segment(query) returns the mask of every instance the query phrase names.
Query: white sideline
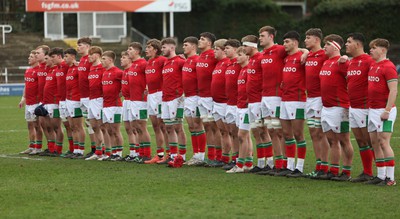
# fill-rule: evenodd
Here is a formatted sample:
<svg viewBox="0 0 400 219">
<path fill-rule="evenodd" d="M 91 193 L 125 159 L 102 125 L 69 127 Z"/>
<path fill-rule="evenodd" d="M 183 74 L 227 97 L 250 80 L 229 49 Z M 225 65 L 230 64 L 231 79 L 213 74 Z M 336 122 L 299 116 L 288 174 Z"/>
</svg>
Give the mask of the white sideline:
<svg viewBox="0 0 400 219">
<path fill-rule="evenodd" d="M 32 160 L 43 160 L 45 159 L 38 158 L 22 157 L 17 157 L 11 156 L 4 154 L 0 154 L 0 158 L 8 158 L 17 159 Z"/>
</svg>

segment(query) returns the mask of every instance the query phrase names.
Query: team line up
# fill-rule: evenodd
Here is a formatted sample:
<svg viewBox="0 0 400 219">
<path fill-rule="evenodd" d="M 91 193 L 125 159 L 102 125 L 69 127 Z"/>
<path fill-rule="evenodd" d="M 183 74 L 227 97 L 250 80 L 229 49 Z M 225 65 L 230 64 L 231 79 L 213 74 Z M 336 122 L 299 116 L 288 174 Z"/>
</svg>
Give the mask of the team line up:
<svg viewBox="0 0 400 219">
<path fill-rule="evenodd" d="M 300 34 L 295 31 L 288 31 L 283 38 L 283 45 L 276 44 L 274 40 L 277 32 L 273 26 L 262 26 L 258 35 L 248 35 L 240 39 L 218 39 L 210 32 L 201 33 L 199 38 L 191 36 L 183 40 L 183 55 L 176 55 L 177 44 L 173 38 L 148 40 L 145 49 L 146 59 L 141 57 L 143 49 L 141 43 L 133 42 L 121 54 L 120 63 L 123 71 L 115 66 L 116 54 L 112 51 L 103 51 L 99 46 L 93 46 L 90 38 L 84 37 L 77 40 L 77 49 L 50 48 L 43 44 L 30 53 L 28 61 L 31 67 L 25 72 L 25 90 L 19 106 L 25 106 L 25 117 L 28 124 L 30 145 L 22 154 L 50 156 L 91 160 L 106 160 L 136 162 L 147 164 L 166 164 L 172 167 L 180 167 L 184 164 L 196 166 L 222 167 L 228 173 L 251 173 L 255 174 L 358 182 L 386 186 L 395 185 L 394 171 L 395 161 L 390 141 L 397 112 L 395 105 L 398 77 L 394 64 L 385 57 L 390 45 L 388 40 L 379 38 L 371 41 L 369 55 L 364 52 L 365 37 L 360 33 L 350 33 L 345 42 L 340 35 L 331 34 L 324 37 L 320 28 L 311 28 L 305 34 L 305 48 L 299 48 Z M 308 126 L 316 159 L 315 170 L 310 173 L 303 173 L 307 146 L 304 136 L 304 124 L 306 120 Z M 355 178 L 351 178 L 354 151 L 350 139 L 350 128 L 356 138 L 362 162 L 362 173 Z M 194 156 L 186 159 L 186 135 L 183 128 L 183 117 L 188 122 Z M 120 130 L 122 121 L 128 134 L 129 154 L 123 157 L 123 140 Z M 155 134 L 156 154 L 152 156 L 150 144 L 151 140 L 147 127 L 149 117 Z M 62 153 L 63 132 L 61 123 L 65 126 L 69 142 L 69 151 Z M 86 133 L 84 129 L 86 123 L 91 142 L 91 152 L 84 156 Z M 47 138 L 47 149 L 42 151 L 42 134 Z M 253 163 L 253 142 L 256 148 L 257 161 Z M 376 177 L 373 173 L 373 162 L 377 167 Z M 344 46 L 347 55 L 340 55 Z M 75 61 L 79 54 L 80 62 Z M 250 132 L 254 138 L 252 143 Z"/>
</svg>

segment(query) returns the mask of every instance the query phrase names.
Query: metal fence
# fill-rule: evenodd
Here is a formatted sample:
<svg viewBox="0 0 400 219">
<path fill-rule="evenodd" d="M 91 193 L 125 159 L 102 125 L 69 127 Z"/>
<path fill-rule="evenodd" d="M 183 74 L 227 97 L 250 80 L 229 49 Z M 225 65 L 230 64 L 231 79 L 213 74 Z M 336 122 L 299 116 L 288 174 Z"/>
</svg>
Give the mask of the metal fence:
<svg viewBox="0 0 400 219">
<path fill-rule="evenodd" d="M 1 84 L 18 83 L 23 83 L 24 81 L 24 75 L 27 68 L 29 68 L 29 66 L 20 66 L 18 67 L 0 67 L 0 82 Z"/>
</svg>

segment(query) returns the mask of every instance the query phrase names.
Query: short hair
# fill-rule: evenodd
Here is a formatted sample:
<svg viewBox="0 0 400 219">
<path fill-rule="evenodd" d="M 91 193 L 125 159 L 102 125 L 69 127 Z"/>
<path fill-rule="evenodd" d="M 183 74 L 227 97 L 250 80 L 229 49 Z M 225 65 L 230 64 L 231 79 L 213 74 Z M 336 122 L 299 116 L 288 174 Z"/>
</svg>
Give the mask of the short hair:
<svg viewBox="0 0 400 219">
<path fill-rule="evenodd" d="M 96 53 L 100 55 L 101 57 L 103 53 L 103 52 L 102 48 L 97 46 L 91 46 L 88 52 L 90 54 L 94 54 Z"/>
<path fill-rule="evenodd" d="M 176 46 L 176 42 L 173 38 L 169 37 L 170 38 L 166 38 L 161 41 L 161 45 L 170 44 L 171 44 Z"/>
<path fill-rule="evenodd" d="M 388 49 L 389 49 L 390 45 L 389 41 L 385 39 L 381 38 L 377 38 L 377 39 L 372 40 L 369 45 L 371 48 L 375 46 L 376 47 L 382 47 Z"/>
<path fill-rule="evenodd" d="M 323 38 L 323 34 L 321 29 L 319 28 L 311 28 L 307 30 L 305 34 L 307 36 L 313 36 L 318 37 L 321 41 Z"/>
<path fill-rule="evenodd" d="M 264 26 L 259 29 L 259 33 L 266 32 L 270 33 L 269 34 L 274 36 L 274 38 L 277 34 L 277 31 L 274 27 L 270 26 Z"/>
<path fill-rule="evenodd" d="M 203 37 L 209 40 L 211 42 L 212 46 L 216 40 L 216 36 L 212 33 L 208 32 L 204 32 L 200 34 L 200 37 Z"/>
<path fill-rule="evenodd" d="M 50 50 L 50 47 L 46 45 L 41 45 L 37 47 L 36 50 L 38 49 L 42 49 L 45 55 L 49 55 L 48 54 Z"/>
<path fill-rule="evenodd" d="M 88 45 L 91 46 L 92 44 L 92 40 L 88 37 L 83 37 L 79 39 L 78 38 L 77 44 L 83 43 Z"/>
<path fill-rule="evenodd" d="M 300 34 L 296 31 L 290 31 L 286 33 L 285 33 L 283 37 L 283 40 L 288 39 L 292 39 L 297 41 L 300 42 Z"/>
<path fill-rule="evenodd" d="M 131 43 L 130 43 L 128 47 L 132 47 L 134 49 L 138 50 L 140 54 L 142 51 L 142 47 L 141 43 L 137 42 L 133 42 Z"/>
<path fill-rule="evenodd" d="M 225 46 L 224 44 L 225 48 L 226 46 L 230 46 L 236 48 L 240 47 L 240 45 L 241 45 L 239 40 L 235 39 L 229 39 L 225 42 Z"/>
<path fill-rule="evenodd" d="M 116 55 L 115 52 L 109 50 L 104 52 L 103 52 L 102 56 L 105 56 L 110 58 L 114 61 L 116 59 Z"/>
<path fill-rule="evenodd" d="M 151 46 L 158 51 L 157 52 L 156 54 L 158 55 L 161 55 L 161 44 L 160 40 L 156 39 L 152 39 L 148 40 L 146 44 L 147 46 Z"/>
<path fill-rule="evenodd" d="M 32 50 L 31 49 L 30 54 L 36 54 L 36 50 Z"/>
<path fill-rule="evenodd" d="M 121 53 L 121 57 L 124 56 L 129 56 L 128 52 L 126 51 L 122 51 Z"/>
<path fill-rule="evenodd" d="M 244 46 L 241 46 L 237 48 L 236 52 L 237 54 L 241 53 L 246 54 L 246 52 Z"/>
<path fill-rule="evenodd" d="M 188 36 L 190 37 L 186 37 L 183 41 L 183 43 L 189 43 L 193 44 L 198 45 L 198 39 L 197 38 L 193 36 Z"/>
<path fill-rule="evenodd" d="M 63 57 L 64 53 L 62 48 L 58 47 L 54 47 L 56 48 L 52 48 L 49 53 L 48 55 L 50 56 L 55 55 L 61 55 L 59 56 Z"/>
<path fill-rule="evenodd" d="M 225 39 L 219 39 L 214 42 L 214 47 L 217 47 L 223 50 L 225 49 L 225 44 L 227 40 Z"/>
<path fill-rule="evenodd" d="M 77 56 L 77 51 L 76 50 L 72 48 L 69 48 L 64 51 L 64 55 L 68 54 L 72 55 Z"/>
<path fill-rule="evenodd" d="M 343 47 L 344 43 L 343 38 L 340 36 L 336 34 L 331 34 L 327 36 L 326 36 L 323 41 L 325 42 L 323 43 L 326 43 L 330 41 L 334 41 L 340 45 L 340 47 Z"/>
<path fill-rule="evenodd" d="M 361 43 L 361 45 L 365 45 L 364 44 L 366 40 L 365 37 L 362 33 L 356 32 L 354 33 L 350 33 L 348 36 L 349 39 L 351 37 L 352 39 Z"/>
<path fill-rule="evenodd" d="M 244 42 L 246 42 L 258 43 L 258 37 L 254 35 L 248 35 L 244 37 L 241 39 L 242 44 Z"/>
</svg>

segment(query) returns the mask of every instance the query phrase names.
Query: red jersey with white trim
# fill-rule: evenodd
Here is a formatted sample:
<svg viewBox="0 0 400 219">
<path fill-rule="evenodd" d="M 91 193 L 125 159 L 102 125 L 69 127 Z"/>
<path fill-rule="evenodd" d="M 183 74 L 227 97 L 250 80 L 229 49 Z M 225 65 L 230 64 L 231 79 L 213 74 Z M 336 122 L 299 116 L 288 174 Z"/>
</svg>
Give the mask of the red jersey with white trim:
<svg viewBox="0 0 400 219">
<path fill-rule="evenodd" d="M 261 64 L 263 75 L 262 96 L 282 96 L 281 82 L 282 84 L 282 72 L 284 65 L 284 60 L 287 54 L 283 46 L 276 44 L 269 48 L 265 49 L 262 53 L 263 55 L 261 60 Z"/>
<path fill-rule="evenodd" d="M 163 77 L 162 72 L 162 71 L 164 64 L 167 60 L 167 58 L 163 56 L 159 56 L 148 60 L 147 65 L 145 71 L 146 77 L 146 81 L 149 92 L 151 94 L 162 90 Z"/>
<path fill-rule="evenodd" d="M 200 55 L 196 65 L 197 80 L 199 92 L 199 96 L 202 97 L 211 97 L 211 91 L 212 73 L 218 61 L 215 57 L 214 52 L 211 48 L 209 50 L 202 52 Z"/>
<path fill-rule="evenodd" d="M 130 88 L 130 100 L 133 101 L 147 101 L 147 95 L 145 95 L 146 85 L 146 79 L 145 70 L 147 63 L 146 59 L 141 58 L 140 59 L 133 61 L 131 67 L 129 68 L 129 72 L 128 76 Z"/>
<path fill-rule="evenodd" d="M 122 105 L 121 99 L 120 97 L 121 87 L 121 83 L 123 71 L 118 68 L 114 66 L 107 70 L 104 70 L 101 83 L 102 83 L 103 97 L 103 107 L 121 107 Z"/>
<path fill-rule="evenodd" d="M 64 61 L 58 65 L 55 71 L 57 83 L 57 90 L 60 101 L 65 101 L 67 92 L 66 89 L 66 77 L 68 70 L 69 67 Z"/>
<path fill-rule="evenodd" d="M 240 108 L 247 108 L 248 106 L 248 99 L 246 81 L 247 83 L 247 66 L 246 66 L 242 68 L 239 73 L 237 83 L 238 92 L 237 107 Z"/>
<path fill-rule="evenodd" d="M 227 68 L 228 64 L 230 64 L 230 62 L 229 58 L 225 58 L 220 60 L 219 60 L 212 74 L 211 91 L 212 96 L 213 100 L 214 101 L 218 103 L 227 103 L 227 97 L 225 87 L 225 72 Z"/>
<path fill-rule="evenodd" d="M 301 64 L 301 57 L 303 53 L 299 51 L 291 55 L 288 55 L 285 59 L 285 64 L 283 69 L 282 78 L 282 101 L 297 101 L 306 102 L 306 96 L 305 89 L 306 91 L 305 82 L 305 68 L 303 64 Z"/>
<path fill-rule="evenodd" d="M 182 83 L 182 68 L 184 64 L 185 60 L 179 56 L 176 56 L 171 58 L 166 61 L 162 71 L 163 77 L 162 97 L 162 101 L 170 101 L 182 96 L 183 92 Z"/>
<path fill-rule="evenodd" d="M 385 108 L 388 100 L 389 95 L 389 91 L 388 83 L 393 81 L 397 81 L 398 77 L 395 65 L 391 61 L 387 59 L 382 61 L 381 61 L 372 65 L 368 74 L 368 99 L 369 107 L 374 109 Z"/>
<path fill-rule="evenodd" d="M 66 95 L 66 99 L 74 101 L 80 101 L 81 95 L 80 97 L 79 80 L 79 75 L 78 66 L 74 65 L 70 66 L 69 67 L 66 78 L 66 89 L 67 93 Z"/>
<path fill-rule="evenodd" d="M 347 82 L 349 98 L 351 107 L 354 108 L 368 109 L 368 73 L 371 66 L 375 61 L 367 54 L 362 54 L 362 55 L 355 57 L 349 61 L 349 65 L 347 71 Z"/>
<path fill-rule="evenodd" d="M 88 77 L 89 75 L 90 69 L 92 65 L 89 61 L 88 59 L 88 55 L 81 57 L 78 68 L 79 74 L 79 84 L 80 94 L 81 98 L 86 98 L 90 96 L 89 81 Z"/>
<path fill-rule="evenodd" d="M 249 62 L 247 66 L 248 67 L 247 72 L 248 73 L 247 80 L 247 84 L 248 102 L 250 103 L 254 103 L 261 102 L 262 92 L 262 83 L 263 79 L 261 63 L 262 55 L 262 53 L 258 52 L 249 58 Z"/>
<path fill-rule="evenodd" d="M 187 97 L 194 96 L 198 94 L 197 74 L 196 71 L 196 64 L 199 57 L 198 55 L 194 55 L 187 58 L 182 68 L 182 80 L 183 90 L 186 98 Z"/>
<path fill-rule="evenodd" d="M 321 69 L 324 62 L 329 59 L 329 57 L 325 55 L 325 50 L 321 49 L 315 52 L 310 51 L 307 57 L 305 65 L 306 79 L 306 81 L 307 97 L 312 98 L 321 96 L 321 90 L 319 74 Z"/>
<path fill-rule="evenodd" d="M 103 92 L 102 79 L 103 73 L 105 70 L 101 63 L 100 64 L 93 66 L 93 64 L 90 68 L 90 71 L 88 75 L 89 84 L 89 88 L 90 92 L 89 99 L 94 99 L 98 98 L 103 97 Z"/>
<path fill-rule="evenodd" d="M 337 63 L 340 56 L 336 56 L 329 59 L 325 61 L 322 67 L 320 72 L 321 92 L 321 96 L 322 102 L 324 107 L 333 107 L 337 106 L 338 107 L 349 108 L 349 99 L 348 95 L 346 78 L 347 72 L 348 62 L 344 63 Z"/>
<path fill-rule="evenodd" d="M 25 82 L 25 95 L 26 105 L 31 105 L 36 104 L 40 101 L 38 98 L 38 77 L 37 72 L 39 69 L 38 65 L 34 67 L 32 68 L 33 67 L 28 68 L 25 72 L 24 78 Z"/>
<path fill-rule="evenodd" d="M 124 98 L 124 100 L 130 100 L 130 93 L 129 80 L 128 75 L 130 71 L 129 72 L 129 68 L 125 69 L 124 68 L 121 82 L 121 89 L 122 95 Z"/>
<path fill-rule="evenodd" d="M 42 101 L 43 99 L 43 94 L 44 88 L 46 81 L 47 74 L 49 70 L 45 62 L 39 64 L 37 72 L 38 80 L 38 97 L 39 101 Z"/>
<path fill-rule="evenodd" d="M 59 104 L 59 98 L 57 90 L 57 81 L 55 73 L 56 71 L 57 66 L 53 66 L 55 67 L 48 68 L 48 72 L 46 77 L 46 81 L 43 92 L 43 103 L 46 104 Z"/>
<path fill-rule="evenodd" d="M 227 104 L 230 105 L 235 106 L 237 105 L 238 95 L 238 77 L 240 72 L 242 68 L 237 62 L 237 58 L 233 58 L 229 63 L 225 72 L 225 90 L 227 97 Z"/>
</svg>

